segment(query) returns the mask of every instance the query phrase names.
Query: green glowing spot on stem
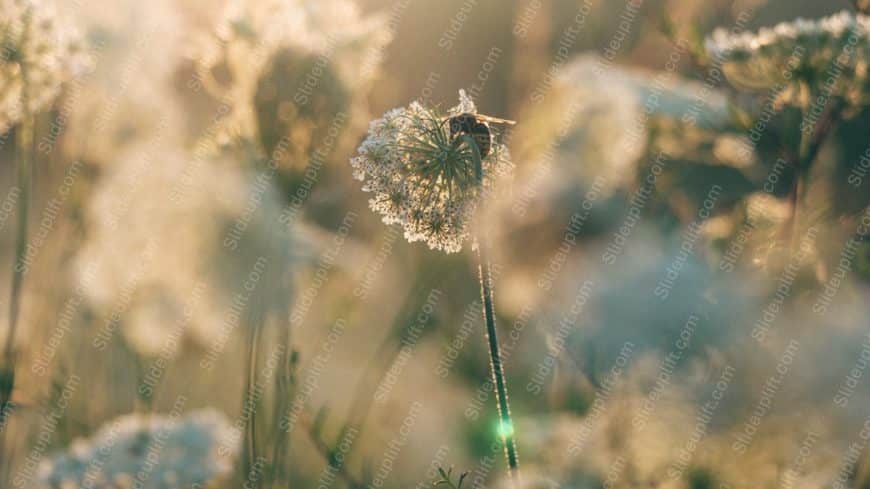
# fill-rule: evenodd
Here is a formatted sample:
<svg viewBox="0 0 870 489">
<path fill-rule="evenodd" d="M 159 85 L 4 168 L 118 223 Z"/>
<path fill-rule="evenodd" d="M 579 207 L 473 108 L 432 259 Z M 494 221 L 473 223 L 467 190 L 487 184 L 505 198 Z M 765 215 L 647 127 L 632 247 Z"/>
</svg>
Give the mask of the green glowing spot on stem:
<svg viewBox="0 0 870 489">
<path fill-rule="evenodd" d="M 498 430 L 499 435 L 504 439 L 505 438 L 512 437 L 514 433 L 514 428 L 512 423 L 502 420 L 499 421 Z"/>
</svg>

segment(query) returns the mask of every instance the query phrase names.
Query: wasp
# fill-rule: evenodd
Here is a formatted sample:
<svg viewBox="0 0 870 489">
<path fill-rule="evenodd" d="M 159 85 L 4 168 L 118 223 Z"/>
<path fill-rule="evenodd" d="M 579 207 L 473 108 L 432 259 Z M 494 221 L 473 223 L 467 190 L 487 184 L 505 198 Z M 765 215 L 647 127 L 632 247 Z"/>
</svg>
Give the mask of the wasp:
<svg viewBox="0 0 870 489">
<path fill-rule="evenodd" d="M 481 158 L 484 158 L 490 154 L 492 146 L 492 132 L 489 125 L 491 123 L 507 124 L 512 125 L 517 122 L 479 114 L 468 113 L 463 113 L 458 115 L 449 117 L 448 121 L 450 129 L 451 139 L 461 135 L 468 135 L 473 138 L 478 148 Z"/>
</svg>

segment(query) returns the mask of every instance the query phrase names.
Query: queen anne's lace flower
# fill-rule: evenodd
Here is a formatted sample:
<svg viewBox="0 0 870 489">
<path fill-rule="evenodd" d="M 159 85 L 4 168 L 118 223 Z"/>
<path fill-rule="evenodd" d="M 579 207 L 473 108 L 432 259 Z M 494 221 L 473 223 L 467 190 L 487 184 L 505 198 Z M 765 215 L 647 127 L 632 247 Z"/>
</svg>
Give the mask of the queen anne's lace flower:
<svg viewBox="0 0 870 489">
<path fill-rule="evenodd" d="M 4 132 L 19 121 L 24 114 L 37 112 L 47 106 L 59 93 L 61 85 L 87 68 L 87 59 L 74 36 L 60 26 L 51 7 L 37 0 L 0 0 L 0 133 Z"/>
<path fill-rule="evenodd" d="M 292 246 L 285 235 L 272 245 L 269 238 L 280 209 L 278 193 L 270 183 L 240 169 L 238 164 L 223 158 L 212 158 L 199 162 L 161 139 L 141 143 L 118 155 L 95 188 L 86 210 L 89 226 L 88 238 L 77 252 L 75 260 L 78 278 L 86 298 L 96 314 L 105 315 L 122 312 L 124 319 L 117 331 L 135 352 L 150 357 L 173 358 L 182 351 L 184 344 L 213 345 L 226 318 L 226 305 L 242 281 L 260 258 L 267 259 L 272 270 L 291 264 L 283 258 L 286 249 Z M 103 328 L 100 333 L 105 340 L 114 340 L 115 328 Z M 270 295 L 261 305 L 290 298 Z"/>
<path fill-rule="evenodd" d="M 252 139 L 259 134 L 264 151 L 271 154 L 280 137 L 287 136 L 291 140 L 287 151 L 301 161 L 322 138 L 319 129 L 329 127 L 332 117 L 339 111 L 358 115 L 364 113 L 362 97 L 378 72 L 384 47 L 393 39 L 385 16 L 377 14 L 365 16 L 351 0 L 325 0 L 314 2 L 299 0 L 264 1 L 236 0 L 229 3 L 214 34 L 203 39 L 193 48 L 199 78 L 208 92 L 226 104 L 228 112 L 216 134 L 221 141 L 239 137 Z"/>
<path fill-rule="evenodd" d="M 826 72 L 835 74 L 842 87 L 853 87 L 865 84 L 867 80 L 867 56 L 870 52 L 870 19 L 867 15 L 844 11 L 829 17 L 816 20 L 801 19 L 761 29 L 756 33 L 743 32 L 735 33 L 719 28 L 706 41 L 707 53 L 712 59 L 721 63 L 728 79 L 744 88 L 765 89 L 788 80 L 816 79 L 824 81 Z"/>
<path fill-rule="evenodd" d="M 370 124 L 368 135 L 358 149 L 358 155 L 351 160 L 355 178 L 363 182 L 363 191 L 373 193 L 369 206 L 381 215 L 385 224 L 399 224 L 403 226 L 406 239 L 411 242 L 424 241 L 433 249 L 455 252 L 460 251 L 463 241 L 469 236 L 468 223 L 472 212 L 498 176 L 506 174 L 512 167 L 508 151 L 504 145 L 494 142 L 490 154 L 481 160 L 477 159 L 477 148 L 471 140 L 460 136 L 452 137 L 447 122 L 448 117 L 462 113 L 476 113 L 476 107 L 464 91 L 460 91 L 460 104 L 449 110 L 447 116 L 442 116 L 436 111 L 413 101 L 408 107 L 391 110 Z"/>
<path fill-rule="evenodd" d="M 215 410 L 205 409 L 180 417 L 130 414 L 104 425 L 92 438 L 75 440 L 65 453 L 44 462 L 40 467 L 38 487 L 48 488 L 85 487 L 104 489 L 123 487 L 137 487 L 146 489 L 203 487 L 229 473 L 238 447 L 225 441 L 232 439 L 232 428 L 224 416 Z"/>
</svg>

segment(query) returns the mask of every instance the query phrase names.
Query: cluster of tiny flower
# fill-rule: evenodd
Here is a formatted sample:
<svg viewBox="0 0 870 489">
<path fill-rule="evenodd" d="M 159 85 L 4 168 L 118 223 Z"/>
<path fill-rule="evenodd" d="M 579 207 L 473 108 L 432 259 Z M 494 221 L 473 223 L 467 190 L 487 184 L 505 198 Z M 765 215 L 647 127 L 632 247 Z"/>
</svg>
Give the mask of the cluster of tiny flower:
<svg viewBox="0 0 870 489">
<path fill-rule="evenodd" d="M 717 55 L 727 58 L 733 58 L 767 52 L 772 49 L 793 46 L 799 43 L 809 48 L 822 48 L 839 46 L 853 31 L 862 38 L 866 37 L 868 27 L 870 27 L 870 16 L 843 11 L 829 17 L 813 20 L 799 18 L 791 22 L 783 22 L 773 27 L 762 27 L 757 33 L 745 32 L 734 33 L 722 28 L 716 29 L 706 43 L 708 51 L 713 55 Z"/>
<path fill-rule="evenodd" d="M 224 119 L 218 135 L 221 140 L 238 136 L 252 137 L 257 131 L 256 109 L 251 102 L 255 100 L 263 76 L 287 59 L 291 59 L 303 73 L 296 73 L 299 79 L 284 82 L 294 87 L 285 99 L 274 102 L 283 119 L 299 119 L 302 105 L 311 110 L 313 94 L 327 89 L 333 76 L 340 85 L 340 89 L 354 95 L 362 95 L 374 80 L 382 60 L 381 53 L 393 38 L 386 15 L 376 14 L 365 15 L 351 0 L 324 0 L 317 2 L 298 0 L 240 0 L 228 3 L 215 30 L 195 40 L 192 49 L 198 73 L 198 80 L 207 91 L 228 105 L 229 114 Z M 304 124 L 297 124 L 292 133 L 303 133 Z M 294 146 L 300 146 L 299 136 L 295 136 Z M 270 87 L 268 93 L 278 90 Z M 310 150 L 305 143 L 306 154 Z"/>
<path fill-rule="evenodd" d="M 36 0 L 0 0 L 0 79 L 2 83 L 0 90 L 0 134 L 20 121 L 24 114 L 32 114 L 46 107 L 58 95 L 61 85 L 88 68 L 88 59 L 74 35 L 59 25 L 52 7 Z"/>
<path fill-rule="evenodd" d="M 351 159 L 355 179 L 363 182 L 363 191 L 373 193 L 369 206 L 381 215 L 386 225 L 399 224 L 403 226 L 405 237 L 409 242 L 424 241 L 432 248 L 450 253 L 459 251 L 469 235 L 468 224 L 473 211 L 498 177 L 506 174 L 513 168 L 507 148 L 493 140 L 492 151 L 481 160 L 479 150 L 471 139 L 450 133 L 447 121 L 449 117 L 464 113 L 476 114 L 476 107 L 464 91 L 460 91 L 460 104 L 450 109 L 446 116 L 439 115 L 437 111 L 413 101 L 408 107 L 391 110 L 381 118 L 371 122 L 367 137 L 358 149 L 358 155 Z"/>
<path fill-rule="evenodd" d="M 133 414 L 124 416 L 106 425 L 90 440 L 75 440 L 67 452 L 41 464 L 38 488 L 92 487 L 96 489 L 121 488 L 162 488 L 203 487 L 215 480 L 228 474 L 232 468 L 232 460 L 220 452 L 221 443 L 230 438 L 231 428 L 226 418 L 216 411 L 208 409 L 194 412 L 177 419 L 167 416 L 143 415 Z M 235 455 L 235 447 L 229 447 L 228 454 Z"/>
<path fill-rule="evenodd" d="M 816 20 L 798 19 L 771 27 L 762 28 L 757 33 L 745 32 L 734 33 L 725 29 L 717 29 L 706 41 L 706 49 L 709 56 L 725 65 L 727 74 L 739 73 L 747 84 L 768 87 L 782 81 L 782 74 L 787 71 L 809 73 L 817 76 L 833 68 L 844 71 L 848 82 L 865 80 L 867 73 L 867 56 L 870 52 L 870 16 L 844 11 L 837 14 Z"/>
</svg>

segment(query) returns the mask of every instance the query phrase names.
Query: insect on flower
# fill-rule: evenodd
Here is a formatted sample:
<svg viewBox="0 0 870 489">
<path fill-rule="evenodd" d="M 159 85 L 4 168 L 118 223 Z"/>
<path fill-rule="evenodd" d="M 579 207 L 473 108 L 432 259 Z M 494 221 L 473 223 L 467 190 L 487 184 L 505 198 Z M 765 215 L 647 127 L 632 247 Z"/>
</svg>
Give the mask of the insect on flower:
<svg viewBox="0 0 870 489">
<path fill-rule="evenodd" d="M 497 141 L 490 123 L 513 123 L 505 120 L 479 115 L 473 102 L 464 91 L 460 91 L 460 103 L 443 114 L 413 101 L 409 106 L 392 110 L 370 124 L 368 135 L 358 149 L 358 154 L 351 161 L 355 178 L 363 182 L 363 191 L 371 193 L 370 207 L 381 215 L 386 224 L 402 224 L 408 242 L 425 241 L 431 248 L 452 252 L 459 251 L 464 240 L 469 236 L 468 223 L 475 208 L 499 176 L 509 173 L 513 166 L 506 146 Z"/>
<path fill-rule="evenodd" d="M 388 111 L 382 118 L 372 121 L 367 136 L 350 162 L 355 178 L 363 182 L 362 190 L 373 195 L 369 200 L 370 207 L 381 215 L 385 224 L 401 224 L 408 242 L 424 241 L 432 248 L 450 253 L 461 251 L 463 241 L 472 235 L 470 221 L 475 209 L 488 195 L 497 178 L 508 173 L 513 168 L 507 146 L 497 141 L 489 123 L 513 124 L 514 122 L 478 114 L 474 103 L 464 90 L 459 90 L 459 105 L 448 110 L 446 115 L 413 101 L 409 106 Z M 488 247 L 484 233 L 475 230 L 475 240 L 482 300 L 487 305 L 484 309 L 492 372 L 495 380 L 502 440 L 514 489 L 520 487 L 518 459 L 493 309 L 492 268 L 484 249 Z M 449 471 L 440 470 L 443 479 L 437 483 L 452 485 Z M 458 483 L 460 487 L 465 477 L 461 475 Z"/>
<path fill-rule="evenodd" d="M 471 136 L 477 145 L 481 158 L 485 158 L 490 153 L 493 141 L 493 135 L 488 123 L 498 123 L 514 125 L 515 121 L 467 112 L 454 116 L 448 118 L 450 129 L 451 137 L 455 138 L 459 135 L 465 134 Z"/>
</svg>

